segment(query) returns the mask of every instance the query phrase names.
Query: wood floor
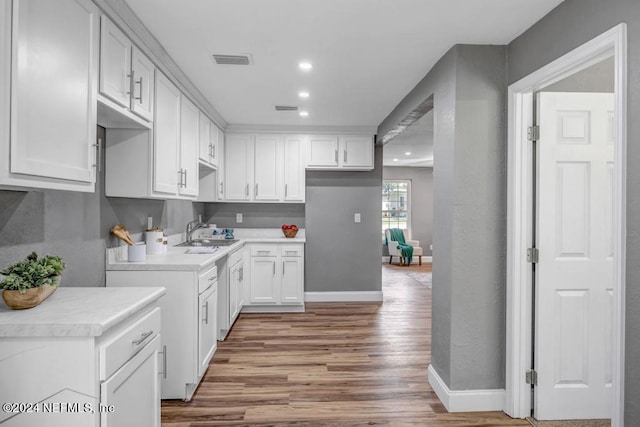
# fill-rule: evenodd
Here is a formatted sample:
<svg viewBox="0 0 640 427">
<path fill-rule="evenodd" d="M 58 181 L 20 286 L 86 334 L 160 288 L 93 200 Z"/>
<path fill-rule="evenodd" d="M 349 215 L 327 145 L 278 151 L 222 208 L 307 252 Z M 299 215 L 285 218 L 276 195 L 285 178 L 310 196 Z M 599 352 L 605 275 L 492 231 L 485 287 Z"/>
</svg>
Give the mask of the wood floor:
<svg viewBox="0 0 640 427">
<path fill-rule="evenodd" d="M 528 426 L 527 421 L 511 419 L 502 413 L 486 413 L 448 414 L 427 382 L 427 370 L 430 360 L 431 322 L 431 289 L 416 279 L 416 272 L 430 272 L 431 265 L 426 263 L 421 267 L 383 266 L 384 303 L 321 303 L 307 304 L 305 314 L 241 314 L 226 340 L 221 342 L 203 381 L 190 402 L 164 401 L 162 405 L 162 425 L 176 427 L 199 426 L 278 426 L 283 425 L 316 426 L 412 425 L 427 426 Z"/>
</svg>

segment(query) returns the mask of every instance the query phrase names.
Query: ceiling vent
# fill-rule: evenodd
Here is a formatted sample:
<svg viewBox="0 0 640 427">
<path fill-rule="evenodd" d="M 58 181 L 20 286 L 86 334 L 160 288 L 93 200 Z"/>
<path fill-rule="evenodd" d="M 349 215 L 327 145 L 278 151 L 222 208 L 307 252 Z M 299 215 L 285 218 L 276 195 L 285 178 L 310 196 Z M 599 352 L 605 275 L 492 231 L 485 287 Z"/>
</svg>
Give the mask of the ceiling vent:
<svg viewBox="0 0 640 427">
<path fill-rule="evenodd" d="M 297 111 L 299 110 L 299 106 L 295 106 L 279 105 L 275 105 L 275 110 L 278 111 Z"/>
<path fill-rule="evenodd" d="M 253 64 L 253 62 L 251 54 L 213 54 L 212 56 L 217 65 L 249 65 Z"/>
</svg>

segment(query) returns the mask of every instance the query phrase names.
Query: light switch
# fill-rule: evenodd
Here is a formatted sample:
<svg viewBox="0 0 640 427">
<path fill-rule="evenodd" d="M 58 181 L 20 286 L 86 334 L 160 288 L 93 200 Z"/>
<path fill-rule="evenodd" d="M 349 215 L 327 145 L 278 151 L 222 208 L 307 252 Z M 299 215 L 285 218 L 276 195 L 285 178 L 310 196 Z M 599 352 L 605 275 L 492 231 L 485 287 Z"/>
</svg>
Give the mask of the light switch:
<svg viewBox="0 0 640 427">
<path fill-rule="evenodd" d="M 354 216 L 354 222 L 356 223 L 360 223 L 361 221 L 361 214 L 359 213 L 355 213 Z"/>
<path fill-rule="evenodd" d="M 242 223 L 243 221 L 243 214 L 241 213 L 237 213 L 236 216 L 236 222 L 238 223 Z"/>
</svg>

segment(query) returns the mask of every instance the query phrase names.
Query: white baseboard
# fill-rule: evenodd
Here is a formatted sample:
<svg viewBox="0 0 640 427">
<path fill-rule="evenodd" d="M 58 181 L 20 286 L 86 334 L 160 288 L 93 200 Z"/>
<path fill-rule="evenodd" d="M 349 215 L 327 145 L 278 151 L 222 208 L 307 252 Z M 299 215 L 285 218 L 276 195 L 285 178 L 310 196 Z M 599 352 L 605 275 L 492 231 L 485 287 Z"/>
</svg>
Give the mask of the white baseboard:
<svg viewBox="0 0 640 427">
<path fill-rule="evenodd" d="M 443 380 L 437 373 L 431 364 L 428 369 L 428 379 L 429 383 L 445 407 L 449 412 L 471 412 L 494 411 L 503 411 L 504 405 L 505 393 L 505 389 L 483 390 L 466 390 L 462 391 L 450 390 Z"/>
<path fill-rule="evenodd" d="M 431 263 L 434 261 L 433 260 L 432 256 L 422 256 L 422 261 L 424 262 Z M 387 256 L 382 256 L 382 262 L 384 262 L 388 263 L 389 259 L 389 258 L 388 254 Z M 414 256 L 411 261 L 417 263 L 419 259 L 418 258 L 417 256 Z"/>
<path fill-rule="evenodd" d="M 360 292 L 354 291 L 339 291 L 337 292 L 305 292 L 304 297 L 305 302 L 379 302 L 383 301 L 383 293 L 380 291 L 364 291 Z"/>
</svg>

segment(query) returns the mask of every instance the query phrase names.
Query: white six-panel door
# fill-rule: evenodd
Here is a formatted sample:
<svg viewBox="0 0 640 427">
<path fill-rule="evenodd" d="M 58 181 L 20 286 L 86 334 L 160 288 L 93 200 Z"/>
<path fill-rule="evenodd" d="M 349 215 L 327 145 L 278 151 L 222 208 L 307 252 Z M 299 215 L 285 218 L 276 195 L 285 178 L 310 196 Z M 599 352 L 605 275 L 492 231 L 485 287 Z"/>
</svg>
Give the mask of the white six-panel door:
<svg viewBox="0 0 640 427">
<path fill-rule="evenodd" d="M 539 261 L 536 267 L 536 302 L 535 367 L 537 374 L 534 403 L 534 415 L 539 420 L 611 418 L 612 367 L 613 241 L 612 199 L 613 181 L 613 94 L 591 93 L 540 93 L 537 100 L 540 135 L 538 142 L 537 234 L 536 243 L 539 250 Z"/>
</svg>

